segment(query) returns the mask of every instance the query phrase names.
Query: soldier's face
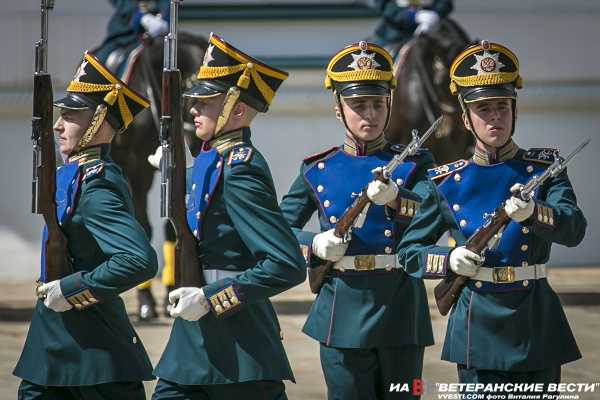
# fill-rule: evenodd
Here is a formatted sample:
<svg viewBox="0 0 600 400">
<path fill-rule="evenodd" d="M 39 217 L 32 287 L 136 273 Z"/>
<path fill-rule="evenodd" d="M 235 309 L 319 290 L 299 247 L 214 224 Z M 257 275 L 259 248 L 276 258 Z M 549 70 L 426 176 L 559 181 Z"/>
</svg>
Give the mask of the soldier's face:
<svg viewBox="0 0 600 400">
<path fill-rule="evenodd" d="M 467 129 L 474 130 L 481 141 L 486 145 L 494 147 L 500 147 L 507 143 L 511 135 L 513 119 L 511 99 L 491 99 L 467 104 L 473 126 L 469 127 L 469 120 L 463 115 L 464 122 Z"/>
<path fill-rule="evenodd" d="M 388 102 L 387 97 L 379 96 L 366 96 L 368 97 L 342 98 L 341 102 L 347 127 L 356 139 L 367 142 L 376 139 L 384 131 L 388 108 Z M 339 112 L 337 117 L 341 119 Z"/>
<path fill-rule="evenodd" d="M 89 125 L 93 112 L 90 110 L 76 110 L 62 109 L 59 117 L 54 126 L 54 130 L 56 137 L 56 141 L 59 147 L 59 152 L 66 157 L 72 153 L 80 139 Z"/>
<path fill-rule="evenodd" d="M 190 113 L 193 117 L 195 128 L 195 133 L 198 138 L 204 141 L 210 140 L 214 136 L 218 118 L 222 108 L 224 98 L 224 94 L 218 96 L 207 98 L 197 98 L 190 110 Z"/>
</svg>

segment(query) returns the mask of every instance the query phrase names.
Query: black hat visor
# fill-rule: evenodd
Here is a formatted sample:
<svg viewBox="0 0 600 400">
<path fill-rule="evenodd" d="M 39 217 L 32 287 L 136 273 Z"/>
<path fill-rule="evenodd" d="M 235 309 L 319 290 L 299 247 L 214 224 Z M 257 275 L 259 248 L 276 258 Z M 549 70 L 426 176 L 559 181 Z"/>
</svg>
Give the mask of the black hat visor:
<svg viewBox="0 0 600 400">
<path fill-rule="evenodd" d="M 191 88 L 183 93 L 183 97 L 200 98 L 206 98 L 215 97 L 221 94 L 226 92 L 230 87 L 222 82 L 214 80 L 200 80 L 195 82 Z"/>
<path fill-rule="evenodd" d="M 72 93 L 67 93 L 66 96 L 61 99 L 54 101 L 53 105 L 58 108 L 76 110 L 91 109 L 97 106 L 90 104 L 90 102 L 84 100 L 84 98 L 76 95 Z"/>
<path fill-rule="evenodd" d="M 469 103 L 491 99 L 498 99 L 503 98 L 516 99 L 516 93 L 514 85 L 510 84 L 505 85 L 487 86 L 482 87 L 460 88 L 462 98 L 465 103 Z"/>
<path fill-rule="evenodd" d="M 390 96 L 390 88 L 388 82 L 373 81 L 366 81 L 361 82 L 335 83 L 336 90 L 341 97 L 355 97 L 378 96 Z"/>
</svg>

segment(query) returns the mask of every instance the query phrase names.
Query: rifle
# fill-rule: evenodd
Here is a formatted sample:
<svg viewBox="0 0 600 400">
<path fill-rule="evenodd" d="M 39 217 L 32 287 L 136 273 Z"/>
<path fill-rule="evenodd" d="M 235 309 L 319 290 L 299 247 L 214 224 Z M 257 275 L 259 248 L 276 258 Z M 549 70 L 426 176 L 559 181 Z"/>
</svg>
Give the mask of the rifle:
<svg viewBox="0 0 600 400">
<path fill-rule="evenodd" d="M 372 202 L 367 195 L 367 187 L 365 187 L 350 206 L 339 219 L 334 229 L 334 235 L 345 240 L 350 240 L 351 232 L 354 227 L 360 228 L 365 221 L 367 212 Z M 374 174 L 374 178 L 382 182 L 387 183 L 394 170 L 403 162 L 406 157 L 415 155 L 424 142 L 437 130 L 442 121 L 440 116 L 420 138 L 416 129 L 411 132 L 412 136 L 412 140 L 401 153 L 395 155 L 389 163 L 383 167 L 381 171 Z M 324 264 L 313 268 L 308 268 L 309 284 L 312 293 L 318 293 L 325 279 L 333 267 L 333 262 L 328 261 Z"/>
<path fill-rule="evenodd" d="M 45 276 L 41 276 L 36 285 L 39 286 L 45 282 L 56 280 L 71 273 L 72 269 L 70 258 L 68 255 L 67 240 L 58 223 L 55 198 L 56 184 L 56 159 L 53 126 L 53 91 L 51 77 L 47 71 L 48 17 L 49 11 L 54 7 L 54 0 L 41 0 L 41 37 L 35 44 L 35 70 L 33 76 L 33 102 L 32 125 L 33 168 L 32 187 L 32 200 L 31 207 L 32 213 L 42 214 L 47 228 L 47 238 L 44 244 L 45 262 Z"/>
<path fill-rule="evenodd" d="M 177 66 L 177 33 L 178 5 L 183 0 L 170 0 L 170 15 L 169 32 L 164 41 L 164 57 L 163 64 L 161 106 L 162 111 L 159 137 L 162 149 L 162 161 L 160 165 L 161 175 L 161 217 L 170 219 L 176 233 L 175 256 L 175 278 L 176 286 L 193 286 L 200 287 L 205 285 L 203 274 L 198 262 L 196 247 L 196 239 L 189 230 L 186 218 L 186 206 L 185 202 L 186 182 L 185 142 L 183 136 L 181 106 L 181 74 Z"/>
<path fill-rule="evenodd" d="M 495 210 L 492 214 L 484 213 L 484 224 L 475 231 L 468 239 L 464 246 L 469 250 L 483 256 L 487 249 L 492 249 L 496 247 L 506 226 L 511 220 L 504 209 L 505 201 L 503 201 Z M 466 282 L 469 278 L 465 276 L 459 275 L 449 272 L 445 278 L 434 288 L 434 295 L 439 312 L 443 317 L 447 314 L 457 300 Z M 588 144 L 592 139 L 588 139 L 580 145 L 563 160 L 559 155 L 557 150 L 554 154 L 554 161 L 539 177 L 535 176 L 514 195 L 525 201 L 529 201 L 533 197 L 535 190 L 551 177 L 555 177 L 565 169 L 568 162 Z"/>
</svg>

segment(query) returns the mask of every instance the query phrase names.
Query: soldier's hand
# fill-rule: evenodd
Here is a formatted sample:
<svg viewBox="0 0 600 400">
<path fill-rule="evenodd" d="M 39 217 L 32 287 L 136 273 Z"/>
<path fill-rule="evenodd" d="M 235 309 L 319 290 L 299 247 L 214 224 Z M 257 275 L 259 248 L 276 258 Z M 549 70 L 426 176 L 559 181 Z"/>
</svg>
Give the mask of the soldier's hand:
<svg viewBox="0 0 600 400">
<path fill-rule="evenodd" d="M 148 156 L 147 160 L 154 168 L 159 169 L 162 158 L 162 146 L 159 145 L 155 151 L 155 153 Z M 193 166 L 194 159 L 187 145 L 185 145 L 186 167 L 187 169 Z"/>
<path fill-rule="evenodd" d="M 198 320 L 210 311 L 210 309 L 202 288 L 192 287 L 182 287 L 170 292 L 168 296 L 169 302 L 175 306 L 171 308 L 170 313 L 172 318 L 180 317 L 188 321 L 194 321 Z"/>
<path fill-rule="evenodd" d="M 147 158 L 148 163 L 154 167 L 154 168 L 159 169 L 160 167 L 160 162 L 162 158 L 162 146 L 159 145 L 156 149 L 154 154 L 149 155 Z"/>
<path fill-rule="evenodd" d="M 169 24 L 159 15 L 155 15 L 148 13 L 142 16 L 140 23 L 144 28 L 148 34 L 150 36 L 154 38 L 161 36 L 167 33 L 169 29 Z"/>
<path fill-rule="evenodd" d="M 430 31 L 439 21 L 439 15 L 435 11 L 427 10 L 418 10 L 415 15 L 415 21 L 418 25 L 414 32 L 414 35 L 417 36 Z"/>
<path fill-rule="evenodd" d="M 533 214 L 535 207 L 535 203 L 531 198 L 529 201 L 525 201 L 518 197 L 513 196 L 508 200 L 506 202 L 504 208 L 508 216 L 512 219 L 517 222 L 522 222 L 528 219 Z M 510 191 L 514 194 L 521 190 L 523 185 L 517 183 L 511 187 Z"/>
<path fill-rule="evenodd" d="M 475 276 L 484 259 L 479 255 L 467 249 L 463 246 L 451 250 L 449 262 L 450 268 L 456 274 L 469 277 Z"/>
<path fill-rule="evenodd" d="M 346 241 L 342 238 L 338 238 L 334 233 L 334 229 L 332 229 L 318 234 L 313 238 L 312 247 L 312 251 L 314 255 L 324 260 L 335 262 L 341 259 L 345 254 L 349 245 L 349 241 Z"/>
<path fill-rule="evenodd" d="M 378 205 L 385 205 L 389 203 L 394 201 L 397 197 L 399 189 L 397 185 L 394 181 L 390 180 L 386 183 L 380 181 L 376 179 L 369 183 L 367 190 L 367 197 L 374 203 Z M 381 167 L 377 167 L 371 172 L 375 173 L 381 171 Z"/>
<path fill-rule="evenodd" d="M 62 293 L 60 286 L 60 280 L 55 280 L 38 287 L 36 291 L 38 296 L 38 297 L 42 298 L 45 306 L 50 309 L 56 312 L 62 312 L 70 310 L 73 306 L 66 300 Z"/>
</svg>

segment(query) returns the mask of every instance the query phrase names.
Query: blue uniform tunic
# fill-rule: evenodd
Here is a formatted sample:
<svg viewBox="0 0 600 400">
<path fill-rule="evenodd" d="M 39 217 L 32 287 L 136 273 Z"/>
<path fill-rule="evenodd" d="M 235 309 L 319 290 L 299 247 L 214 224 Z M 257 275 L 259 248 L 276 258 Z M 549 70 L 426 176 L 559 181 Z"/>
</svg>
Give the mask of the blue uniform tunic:
<svg viewBox="0 0 600 400">
<path fill-rule="evenodd" d="M 442 354 L 442 359 L 480 370 L 523 371 L 536 371 L 558 366 L 581 357 L 559 300 L 547 281 L 547 278 L 506 283 L 498 283 L 469 280 L 451 312 Z M 451 220 L 428 220 L 425 214 L 420 215 L 422 220 L 408 229 L 401 244 L 400 256 L 404 263 L 414 269 L 426 269 L 428 260 L 435 255 L 441 257 L 446 266 L 451 248 L 433 245 L 443 232 L 449 230 L 459 246 L 481 225 L 485 213 L 490 213 L 510 196 L 510 187 L 517 183 L 525 183 L 535 175 L 539 175 L 551 162 L 547 157 L 548 151 L 537 149 L 526 151 L 519 149 L 513 157 L 492 165 L 481 165 L 473 160 L 455 162 L 432 170 L 431 177 L 439 182 L 439 191 L 451 210 Z M 484 267 L 512 266 L 516 268 L 548 262 L 552 242 L 572 247 L 582 241 L 586 227 L 586 221 L 579 207 L 566 171 L 549 180 L 535 194 L 536 207 L 532 217 L 521 223 L 511 221 L 507 226 L 496 249 L 485 253 Z"/>
</svg>

